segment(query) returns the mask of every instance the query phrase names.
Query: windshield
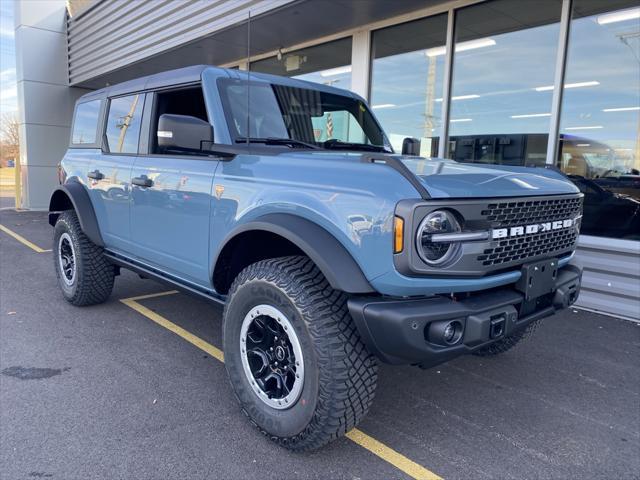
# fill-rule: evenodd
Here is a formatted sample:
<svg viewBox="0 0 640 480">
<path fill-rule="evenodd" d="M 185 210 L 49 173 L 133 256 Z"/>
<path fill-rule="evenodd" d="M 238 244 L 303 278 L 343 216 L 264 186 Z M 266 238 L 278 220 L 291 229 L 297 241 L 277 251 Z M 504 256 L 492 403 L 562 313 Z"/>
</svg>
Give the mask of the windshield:
<svg viewBox="0 0 640 480">
<path fill-rule="evenodd" d="M 364 103 L 348 96 L 307 89 L 253 82 L 248 93 L 246 81 L 227 79 L 223 79 L 218 83 L 232 138 L 239 143 L 247 140 L 288 139 L 295 140 L 301 143 L 288 143 L 292 146 L 302 146 L 306 144 L 327 148 L 362 149 L 376 149 L 382 151 L 391 151 L 385 135 Z M 250 116 L 247 107 L 248 100 L 250 104 Z"/>
</svg>

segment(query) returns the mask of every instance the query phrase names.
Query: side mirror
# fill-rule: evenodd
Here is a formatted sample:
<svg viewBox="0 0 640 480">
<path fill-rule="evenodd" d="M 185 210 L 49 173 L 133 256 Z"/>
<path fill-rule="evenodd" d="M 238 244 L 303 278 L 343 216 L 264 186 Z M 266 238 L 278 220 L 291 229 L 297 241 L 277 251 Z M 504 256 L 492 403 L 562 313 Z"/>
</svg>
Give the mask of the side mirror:
<svg viewBox="0 0 640 480">
<path fill-rule="evenodd" d="M 157 142 L 161 150 L 173 150 L 200 151 L 206 148 L 205 143 L 213 144 L 213 128 L 209 123 L 196 117 L 190 116 L 171 114 L 164 114 L 159 117 L 157 133 Z"/>
<path fill-rule="evenodd" d="M 416 156 L 420 156 L 420 140 L 414 138 L 408 137 L 403 140 L 402 147 L 402 155 Z"/>
</svg>

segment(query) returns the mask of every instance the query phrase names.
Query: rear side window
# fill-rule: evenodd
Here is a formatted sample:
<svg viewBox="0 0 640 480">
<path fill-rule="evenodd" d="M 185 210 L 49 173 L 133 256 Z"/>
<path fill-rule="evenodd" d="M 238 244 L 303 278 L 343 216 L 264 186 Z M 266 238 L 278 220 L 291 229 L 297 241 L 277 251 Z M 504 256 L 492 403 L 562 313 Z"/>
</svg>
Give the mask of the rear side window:
<svg viewBox="0 0 640 480">
<path fill-rule="evenodd" d="M 142 94 L 128 96 L 111 99 L 109 106 L 109 110 L 106 129 L 106 137 L 108 145 L 108 151 L 114 153 L 137 153 L 143 107 L 144 95 Z"/>
<path fill-rule="evenodd" d="M 73 124 L 72 143 L 75 144 L 95 144 L 96 142 L 98 120 L 100 112 L 101 102 L 100 100 L 95 100 L 78 104 L 75 112 Z"/>
</svg>

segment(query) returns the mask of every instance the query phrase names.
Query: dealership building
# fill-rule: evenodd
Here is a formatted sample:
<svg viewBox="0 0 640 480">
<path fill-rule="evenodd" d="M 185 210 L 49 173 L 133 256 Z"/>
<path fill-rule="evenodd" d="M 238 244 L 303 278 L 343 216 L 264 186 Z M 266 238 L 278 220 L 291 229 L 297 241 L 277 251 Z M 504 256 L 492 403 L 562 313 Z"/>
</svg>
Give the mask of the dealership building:
<svg viewBox="0 0 640 480">
<path fill-rule="evenodd" d="M 397 152 L 406 136 L 419 139 L 421 154 L 477 163 L 561 168 L 584 193 L 584 214 L 577 258 L 585 268 L 580 307 L 640 320 L 640 8 L 636 0 L 144 0 L 33 0 L 15 3 L 16 48 L 21 144 L 18 208 L 45 209 L 57 181 L 57 165 L 67 148 L 75 100 L 85 92 L 145 75 L 196 64 L 208 64 L 293 77 L 352 90 L 368 100 Z M 349 128 L 337 123 L 330 128 Z"/>
</svg>

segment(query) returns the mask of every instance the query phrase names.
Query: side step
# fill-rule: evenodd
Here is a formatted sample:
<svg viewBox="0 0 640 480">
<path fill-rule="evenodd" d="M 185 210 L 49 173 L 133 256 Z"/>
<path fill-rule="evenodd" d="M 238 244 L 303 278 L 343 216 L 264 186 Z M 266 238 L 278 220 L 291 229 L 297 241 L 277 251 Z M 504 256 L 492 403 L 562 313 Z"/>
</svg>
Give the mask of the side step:
<svg viewBox="0 0 640 480">
<path fill-rule="evenodd" d="M 212 290 L 205 289 L 194 285 L 187 284 L 175 277 L 154 268 L 131 259 L 120 256 L 111 252 L 105 251 L 104 254 L 112 263 L 120 267 L 125 268 L 134 272 L 141 276 L 153 279 L 187 293 L 214 303 L 218 305 L 223 305 L 226 301 L 226 296 L 218 294 Z"/>
</svg>

